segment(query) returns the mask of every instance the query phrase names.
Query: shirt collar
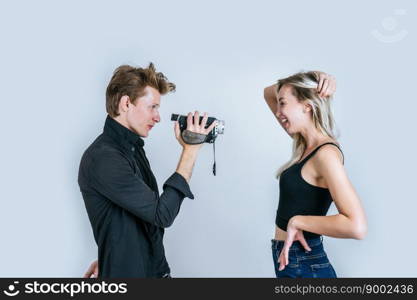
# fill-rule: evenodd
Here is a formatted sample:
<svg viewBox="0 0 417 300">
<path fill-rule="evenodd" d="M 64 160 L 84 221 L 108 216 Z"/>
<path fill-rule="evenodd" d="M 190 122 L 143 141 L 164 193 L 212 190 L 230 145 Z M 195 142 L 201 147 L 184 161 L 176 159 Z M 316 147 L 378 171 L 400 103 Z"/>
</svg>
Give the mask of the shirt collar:
<svg viewBox="0 0 417 300">
<path fill-rule="evenodd" d="M 124 126 L 112 118 L 108 114 L 107 116 L 103 132 L 113 137 L 116 141 L 126 145 L 127 146 L 133 146 L 131 145 L 142 147 L 144 146 L 144 141 L 140 136 Z"/>
</svg>

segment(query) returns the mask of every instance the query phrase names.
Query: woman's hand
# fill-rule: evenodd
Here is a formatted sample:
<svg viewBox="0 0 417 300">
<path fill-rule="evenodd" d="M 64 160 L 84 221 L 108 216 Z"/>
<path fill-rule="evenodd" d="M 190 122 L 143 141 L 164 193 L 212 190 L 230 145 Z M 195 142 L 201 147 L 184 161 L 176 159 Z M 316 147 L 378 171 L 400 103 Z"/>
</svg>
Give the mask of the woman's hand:
<svg viewBox="0 0 417 300">
<path fill-rule="evenodd" d="M 333 95 L 335 93 L 336 89 L 336 81 L 335 77 L 323 72 L 318 71 L 319 79 L 318 88 L 317 86 L 317 91 L 320 97 L 329 97 Z"/>
<path fill-rule="evenodd" d="M 264 89 L 264 98 L 268 103 L 268 101 L 272 101 L 276 102 L 277 101 L 276 97 L 277 89 L 277 83 L 274 84 L 265 88 Z"/>
<path fill-rule="evenodd" d="M 283 248 L 278 259 L 279 265 L 280 263 L 279 271 L 281 271 L 288 265 L 289 261 L 289 250 L 294 241 L 298 240 L 307 251 L 311 251 L 311 249 L 308 244 L 304 237 L 303 232 L 303 231 L 298 228 L 296 222 L 296 215 L 289 220 L 287 227 L 287 233 Z"/>
</svg>

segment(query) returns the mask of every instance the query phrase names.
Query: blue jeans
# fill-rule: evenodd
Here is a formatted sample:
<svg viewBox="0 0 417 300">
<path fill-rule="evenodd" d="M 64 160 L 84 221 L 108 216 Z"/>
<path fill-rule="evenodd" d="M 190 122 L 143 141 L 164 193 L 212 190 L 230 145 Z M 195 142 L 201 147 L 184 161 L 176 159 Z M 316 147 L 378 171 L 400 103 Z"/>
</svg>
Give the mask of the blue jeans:
<svg viewBox="0 0 417 300">
<path fill-rule="evenodd" d="M 278 259 L 284 244 L 284 241 L 271 240 L 272 244 L 272 253 L 276 276 L 278 278 L 337 278 L 336 273 L 328 259 L 323 247 L 322 237 L 309 239 L 306 240 L 312 251 L 308 252 L 305 250 L 299 241 L 294 241 L 289 250 L 289 263 L 282 271 L 278 271 L 280 265 Z"/>
</svg>

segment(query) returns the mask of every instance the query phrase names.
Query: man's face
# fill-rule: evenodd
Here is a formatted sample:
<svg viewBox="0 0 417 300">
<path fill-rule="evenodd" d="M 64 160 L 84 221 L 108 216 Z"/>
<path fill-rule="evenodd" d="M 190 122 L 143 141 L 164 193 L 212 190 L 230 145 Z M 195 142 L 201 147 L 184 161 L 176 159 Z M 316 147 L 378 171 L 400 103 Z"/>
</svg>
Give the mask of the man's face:
<svg viewBox="0 0 417 300">
<path fill-rule="evenodd" d="M 136 133 L 142 137 L 148 137 L 149 132 L 156 123 L 160 122 L 160 118 L 159 111 L 161 94 L 153 87 L 147 86 L 144 90 L 145 94 L 137 99 L 135 106 L 131 103 L 129 104 L 129 108 L 127 112 L 127 122 L 128 128 Z"/>
</svg>

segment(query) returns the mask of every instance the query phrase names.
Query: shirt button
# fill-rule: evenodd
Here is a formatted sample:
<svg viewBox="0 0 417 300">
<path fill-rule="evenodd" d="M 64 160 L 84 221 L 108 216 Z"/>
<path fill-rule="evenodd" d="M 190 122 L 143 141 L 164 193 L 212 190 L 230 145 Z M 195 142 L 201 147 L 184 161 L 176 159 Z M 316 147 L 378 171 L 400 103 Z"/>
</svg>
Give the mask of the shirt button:
<svg viewBox="0 0 417 300">
<path fill-rule="evenodd" d="M 131 147 L 131 151 L 134 151 L 136 149 L 133 147 Z"/>
</svg>

